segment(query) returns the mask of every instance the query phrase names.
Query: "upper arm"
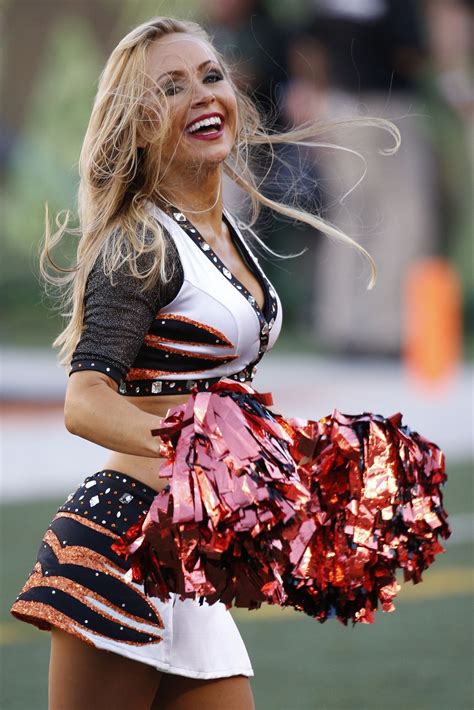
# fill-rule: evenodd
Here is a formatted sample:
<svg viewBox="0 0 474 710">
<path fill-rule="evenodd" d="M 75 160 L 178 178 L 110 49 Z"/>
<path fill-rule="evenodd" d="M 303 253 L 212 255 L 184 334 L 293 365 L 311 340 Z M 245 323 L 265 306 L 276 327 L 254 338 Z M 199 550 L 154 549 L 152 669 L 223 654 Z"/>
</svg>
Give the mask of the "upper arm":
<svg viewBox="0 0 474 710">
<path fill-rule="evenodd" d="M 81 386 L 81 377 L 89 372 L 99 378 L 83 380 L 83 385 L 87 386 L 91 383 L 110 380 L 115 388 L 126 375 L 135 359 L 153 320 L 159 310 L 171 300 L 180 284 L 180 265 L 177 261 L 177 251 L 167 247 L 166 269 L 169 276 L 174 270 L 177 274 L 168 282 L 164 284 L 157 280 L 150 289 L 143 291 L 143 281 L 130 273 L 128 265 L 124 265 L 112 275 L 112 281 L 103 271 L 101 258 L 98 259 L 88 277 L 84 297 L 84 308 L 83 331 L 72 356 L 70 376 L 74 373 L 75 387 Z M 140 271 L 150 266 L 153 255 L 148 253 L 141 256 L 137 265 Z"/>
</svg>

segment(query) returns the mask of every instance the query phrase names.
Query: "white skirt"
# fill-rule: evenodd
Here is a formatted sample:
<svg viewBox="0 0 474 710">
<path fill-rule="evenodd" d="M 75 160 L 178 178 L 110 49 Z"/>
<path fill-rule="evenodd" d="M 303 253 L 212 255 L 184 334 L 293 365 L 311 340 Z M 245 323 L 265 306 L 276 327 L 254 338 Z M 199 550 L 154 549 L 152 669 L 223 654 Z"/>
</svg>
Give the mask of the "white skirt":
<svg viewBox="0 0 474 710">
<path fill-rule="evenodd" d="M 97 648 L 114 652 L 127 657 L 153 666 L 163 672 L 200 679 L 206 679 L 238 675 L 253 676 L 254 674 L 247 651 L 239 631 L 231 614 L 221 602 L 209 606 L 206 602 L 201 606 L 198 601 L 187 599 L 181 601 L 177 595 L 173 595 L 173 599 L 166 603 L 153 596 L 149 598 L 163 624 L 163 628 L 158 631 L 162 641 L 138 646 L 134 646 L 81 630 L 81 635 Z M 138 622 L 135 627 L 145 632 L 150 631 L 156 636 L 157 632 L 156 624 L 152 627 Z M 128 618 L 121 619 L 129 623 Z"/>
<path fill-rule="evenodd" d="M 94 646 L 155 667 L 159 671 L 200 679 L 207 679 L 237 675 L 254 676 L 247 650 L 231 614 L 222 603 L 209 604 L 190 599 L 182 600 L 174 593 L 167 602 L 144 594 L 144 587 L 126 579 L 129 563 L 112 550 L 111 546 L 149 507 L 156 493 L 153 489 L 125 474 L 107 469 L 89 476 L 58 510 L 44 535 L 34 567 L 11 608 L 11 614 L 46 631 L 57 627 Z"/>
</svg>

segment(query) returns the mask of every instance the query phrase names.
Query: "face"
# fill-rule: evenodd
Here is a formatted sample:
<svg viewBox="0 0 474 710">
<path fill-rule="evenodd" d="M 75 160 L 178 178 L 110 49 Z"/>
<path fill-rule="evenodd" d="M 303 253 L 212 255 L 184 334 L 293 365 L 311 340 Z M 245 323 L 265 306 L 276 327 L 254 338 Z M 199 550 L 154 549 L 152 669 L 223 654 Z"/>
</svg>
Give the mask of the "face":
<svg viewBox="0 0 474 710">
<path fill-rule="evenodd" d="M 227 158 L 235 142 L 237 126 L 237 106 L 235 94 L 215 54 L 205 42 L 190 35 L 177 33 L 160 38 L 150 46 L 147 57 L 147 72 L 156 84 L 156 97 L 158 101 L 165 101 L 169 114 L 169 133 L 161 151 L 166 173 L 171 178 L 185 171 L 219 164 Z"/>
</svg>

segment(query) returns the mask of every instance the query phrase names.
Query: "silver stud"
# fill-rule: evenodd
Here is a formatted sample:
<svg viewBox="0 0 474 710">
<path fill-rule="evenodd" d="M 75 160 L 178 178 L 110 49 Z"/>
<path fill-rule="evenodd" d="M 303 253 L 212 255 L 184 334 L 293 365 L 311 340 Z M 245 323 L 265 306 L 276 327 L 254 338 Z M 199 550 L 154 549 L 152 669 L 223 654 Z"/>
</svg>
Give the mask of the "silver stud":
<svg viewBox="0 0 474 710">
<path fill-rule="evenodd" d="M 176 383 L 172 382 L 169 383 L 169 387 L 170 389 L 174 388 Z"/>
<path fill-rule="evenodd" d="M 209 251 L 210 249 L 210 245 L 204 242 L 201 246 L 202 250 L 205 251 Z"/>
<path fill-rule="evenodd" d="M 109 486 L 105 491 L 106 494 L 110 492 L 110 491 L 111 490 Z"/>
<path fill-rule="evenodd" d="M 117 512 L 116 516 L 117 518 L 121 517 L 121 512 L 119 512 L 121 511 Z"/>
<path fill-rule="evenodd" d="M 55 594 L 56 592 L 56 590 L 52 590 L 52 594 Z"/>
<path fill-rule="evenodd" d="M 106 367 L 106 371 L 109 372 L 110 372 L 110 367 Z"/>
<path fill-rule="evenodd" d="M 94 367 L 96 365 L 94 364 L 96 363 L 92 362 L 90 363 L 91 367 Z"/>
<path fill-rule="evenodd" d="M 226 278 L 230 279 L 232 278 L 232 274 L 231 273 L 227 268 L 223 268 L 223 273 L 226 277 Z"/>
<path fill-rule="evenodd" d="M 162 390 L 162 382 L 160 381 L 153 381 L 151 385 L 151 392 L 154 394 L 160 393 Z"/>
<path fill-rule="evenodd" d="M 140 386 L 136 386 L 135 389 L 135 393 L 139 393 L 140 391 Z"/>
<path fill-rule="evenodd" d="M 90 507 L 93 507 L 99 503 L 99 496 L 96 495 L 91 498 L 89 502 Z"/>
</svg>

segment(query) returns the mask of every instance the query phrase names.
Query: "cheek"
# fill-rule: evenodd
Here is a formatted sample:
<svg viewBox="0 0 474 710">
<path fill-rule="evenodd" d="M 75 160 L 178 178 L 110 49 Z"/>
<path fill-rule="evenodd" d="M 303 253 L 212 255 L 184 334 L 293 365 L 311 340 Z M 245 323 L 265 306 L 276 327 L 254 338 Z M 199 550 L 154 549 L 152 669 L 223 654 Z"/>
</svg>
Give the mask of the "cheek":
<svg viewBox="0 0 474 710">
<path fill-rule="evenodd" d="M 230 125 L 231 125 L 234 138 L 236 137 L 238 128 L 238 109 L 237 102 L 233 93 L 229 96 L 226 107 Z"/>
</svg>

